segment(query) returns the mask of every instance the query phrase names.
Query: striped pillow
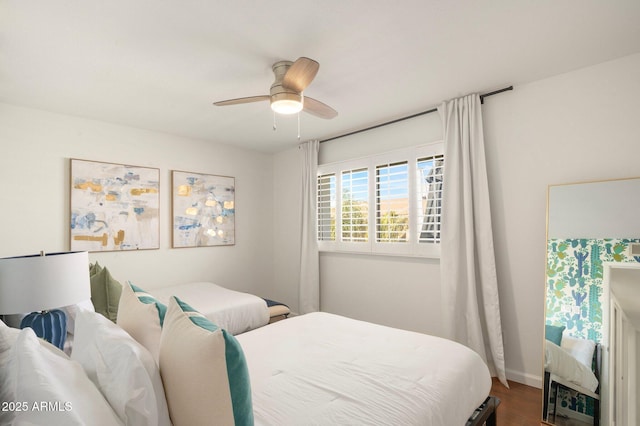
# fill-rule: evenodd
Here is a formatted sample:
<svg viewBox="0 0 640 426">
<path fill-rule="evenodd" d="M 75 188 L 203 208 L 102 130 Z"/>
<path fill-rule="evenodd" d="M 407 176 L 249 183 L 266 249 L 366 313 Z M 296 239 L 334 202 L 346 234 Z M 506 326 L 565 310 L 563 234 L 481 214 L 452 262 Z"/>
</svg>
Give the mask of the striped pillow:
<svg viewBox="0 0 640 426">
<path fill-rule="evenodd" d="M 175 297 L 171 297 L 169 303 L 161 335 L 159 364 L 172 422 L 176 425 L 253 425 L 253 414 L 250 381 L 245 358 L 241 346 L 233 336 L 215 325 L 188 305 Z"/>
<path fill-rule="evenodd" d="M 152 296 L 130 282 L 127 282 L 123 287 L 118 307 L 118 311 L 117 324 L 139 343 L 145 347 L 152 355 L 157 364 L 158 359 L 161 331 L 167 307 L 158 301 Z"/>
</svg>

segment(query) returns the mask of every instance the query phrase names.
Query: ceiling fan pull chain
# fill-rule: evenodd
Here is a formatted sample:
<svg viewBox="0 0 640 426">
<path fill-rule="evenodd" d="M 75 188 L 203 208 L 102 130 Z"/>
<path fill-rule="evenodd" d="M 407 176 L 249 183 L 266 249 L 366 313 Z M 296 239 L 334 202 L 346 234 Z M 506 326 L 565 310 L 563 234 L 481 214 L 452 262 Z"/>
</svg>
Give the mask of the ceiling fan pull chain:
<svg viewBox="0 0 640 426">
<path fill-rule="evenodd" d="M 273 131 L 276 131 L 277 130 L 276 121 L 276 114 L 274 110 L 273 115 Z"/>
<path fill-rule="evenodd" d="M 297 136 L 299 142 L 301 138 L 300 133 L 300 112 L 298 112 L 297 115 Z"/>
</svg>

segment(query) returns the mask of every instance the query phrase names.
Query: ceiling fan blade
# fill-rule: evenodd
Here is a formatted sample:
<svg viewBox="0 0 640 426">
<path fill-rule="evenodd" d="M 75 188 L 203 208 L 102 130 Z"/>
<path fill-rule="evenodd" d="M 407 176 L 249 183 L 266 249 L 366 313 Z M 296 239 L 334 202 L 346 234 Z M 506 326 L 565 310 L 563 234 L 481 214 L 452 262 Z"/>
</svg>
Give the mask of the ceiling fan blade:
<svg viewBox="0 0 640 426">
<path fill-rule="evenodd" d="M 326 119 L 330 119 L 335 118 L 338 114 L 336 110 L 325 104 L 315 99 L 305 96 L 303 102 L 304 106 L 303 110 L 316 116 L 322 118 Z"/>
<path fill-rule="evenodd" d="M 315 77 L 319 68 L 319 63 L 316 61 L 306 57 L 300 57 L 292 64 L 283 77 L 282 84 L 283 87 L 297 92 L 302 92 L 311 82 Z"/>
<path fill-rule="evenodd" d="M 262 95 L 258 96 L 254 96 L 225 100 L 212 103 L 217 106 L 223 106 L 240 104 L 256 102 L 263 101 L 270 101 L 270 95 Z"/>
</svg>

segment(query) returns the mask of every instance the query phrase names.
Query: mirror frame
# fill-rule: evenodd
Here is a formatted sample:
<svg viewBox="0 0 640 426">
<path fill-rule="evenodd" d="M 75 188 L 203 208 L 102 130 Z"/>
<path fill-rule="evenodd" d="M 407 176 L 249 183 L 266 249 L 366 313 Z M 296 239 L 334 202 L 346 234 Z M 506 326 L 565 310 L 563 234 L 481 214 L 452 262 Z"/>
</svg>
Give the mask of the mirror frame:
<svg viewBox="0 0 640 426">
<path fill-rule="evenodd" d="M 602 360 L 600 380 L 600 418 L 601 424 L 607 424 L 610 414 L 610 403 L 613 390 L 609 382 L 609 370 L 610 362 L 609 358 L 610 338 L 610 282 L 612 271 L 618 268 L 629 268 L 640 269 L 640 261 L 610 261 L 602 260 L 602 284 L 600 298 L 602 312 L 601 333 Z M 545 253 L 544 313 L 543 325 L 546 325 L 548 304 L 547 299 L 549 288 L 549 254 L 550 222 L 557 212 L 552 213 L 552 190 L 559 187 L 566 188 L 573 186 L 582 190 L 588 190 L 590 185 L 602 184 L 606 186 L 618 183 L 640 186 L 640 177 L 628 177 L 615 179 L 588 181 L 548 185 L 547 192 Z M 626 195 L 625 201 L 627 201 L 621 222 L 630 221 L 634 214 L 640 213 L 640 197 L 636 200 L 631 199 L 627 193 L 619 190 L 604 194 L 605 198 Z M 571 234 L 567 234 L 566 239 L 616 239 L 631 240 L 640 239 L 640 229 L 628 235 L 618 237 L 614 234 L 602 235 L 599 231 L 597 236 Z M 601 221 L 596 221 L 599 215 L 607 215 L 609 205 L 605 202 L 598 205 L 594 212 L 592 218 L 587 218 L 587 223 L 596 223 L 600 226 Z M 542 364 L 542 385 L 544 390 L 545 335 L 543 327 Z M 579 221 L 575 221 L 568 225 L 572 232 L 581 233 Z M 603 234 L 620 232 L 617 227 L 620 223 L 612 223 L 613 226 L 602 228 L 611 228 Z M 545 421 L 543 411 L 541 417 L 541 424 L 554 425 Z M 578 204 L 582 202 L 578 199 L 573 200 Z M 551 238 L 566 238 L 555 235 Z M 543 404 L 544 408 L 544 392 L 542 392 Z M 576 211 L 583 211 L 578 207 Z"/>
</svg>

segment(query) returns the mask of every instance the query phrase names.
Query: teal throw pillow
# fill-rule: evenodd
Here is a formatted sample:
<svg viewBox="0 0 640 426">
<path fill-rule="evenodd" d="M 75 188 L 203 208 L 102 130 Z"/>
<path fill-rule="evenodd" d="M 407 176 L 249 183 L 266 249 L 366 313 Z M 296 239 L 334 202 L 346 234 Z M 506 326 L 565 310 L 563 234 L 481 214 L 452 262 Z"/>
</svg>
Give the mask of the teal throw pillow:
<svg viewBox="0 0 640 426">
<path fill-rule="evenodd" d="M 545 339 L 550 341 L 554 343 L 559 346 L 561 345 L 563 331 L 565 330 L 566 326 L 558 326 L 547 324 L 545 326 Z"/>
</svg>

